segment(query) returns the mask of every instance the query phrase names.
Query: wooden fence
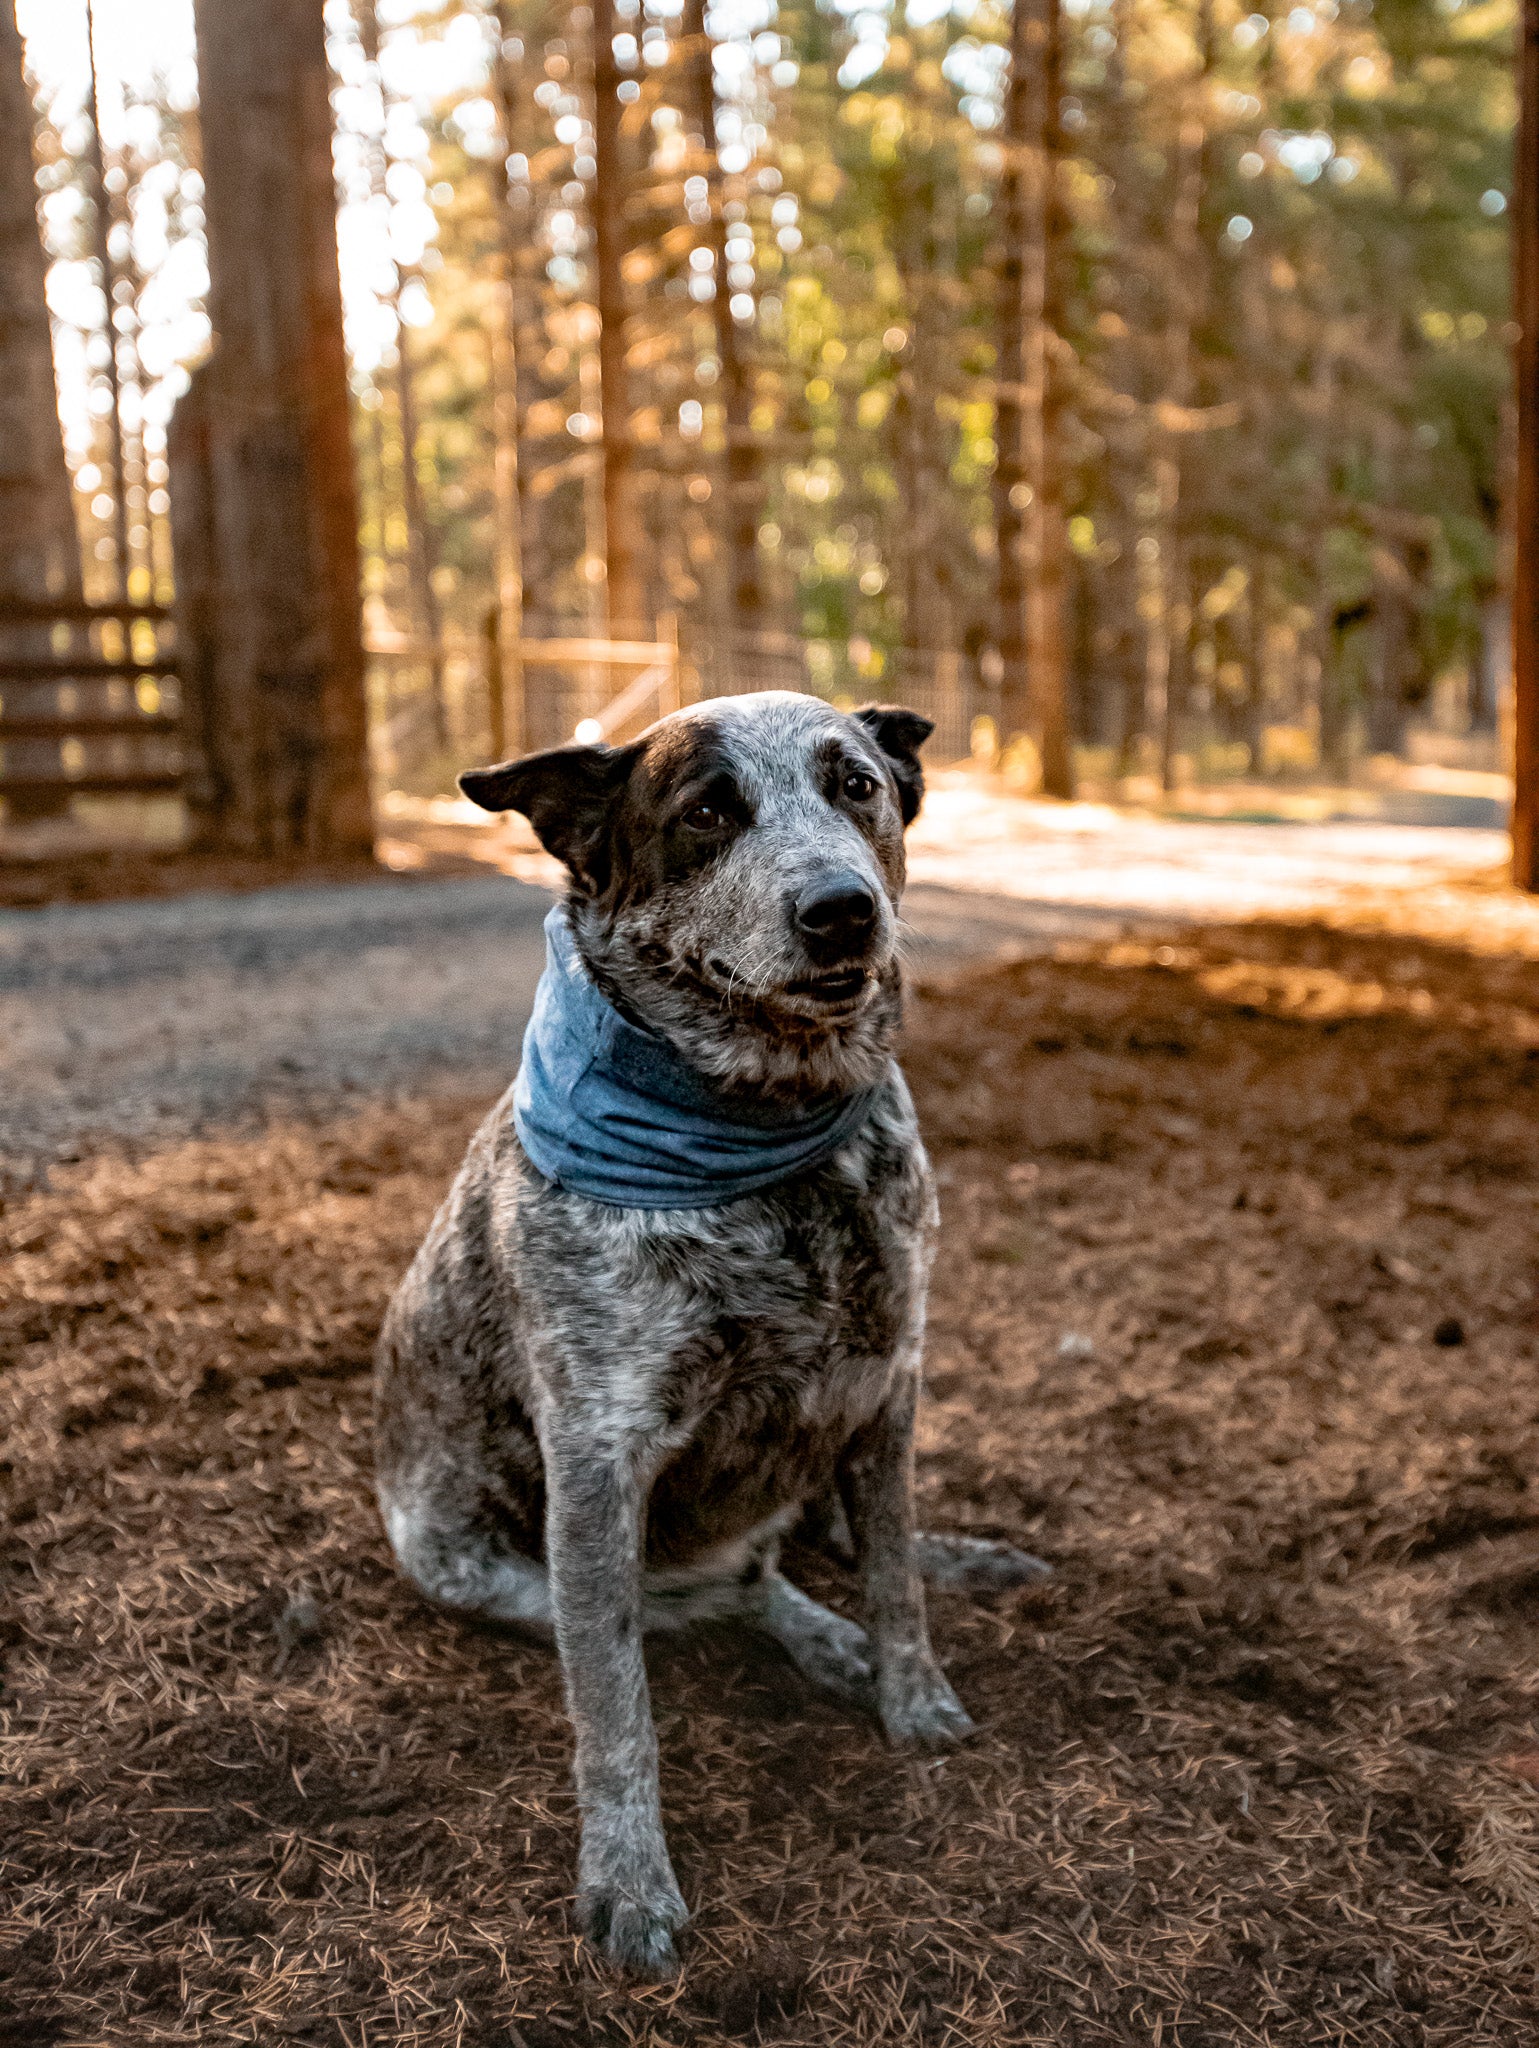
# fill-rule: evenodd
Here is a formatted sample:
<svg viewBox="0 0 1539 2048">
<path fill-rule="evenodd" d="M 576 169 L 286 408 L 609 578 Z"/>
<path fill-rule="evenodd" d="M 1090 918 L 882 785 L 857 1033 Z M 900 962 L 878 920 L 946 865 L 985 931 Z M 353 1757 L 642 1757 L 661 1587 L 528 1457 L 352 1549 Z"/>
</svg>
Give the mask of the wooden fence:
<svg viewBox="0 0 1539 2048">
<path fill-rule="evenodd" d="M 788 636 L 745 636 L 681 650 L 671 629 L 649 642 L 546 635 L 504 643 L 491 625 L 482 635 L 447 639 L 436 648 L 407 635 L 379 634 L 367 641 L 370 660 L 407 688 L 375 697 L 374 764 L 381 782 L 391 783 L 428 755 L 423 681 L 433 665 L 459 675 L 453 751 L 461 760 L 497 757 L 582 737 L 626 738 L 664 712 L 697 698 L 776 688 L 829 693 L 800 641 Z M 183 788 L 191 764 L 171 609 L 129 601 L 95 604 L 64 600 L 0 605 L 0 797 L 11 820 L 64 810 L 73 794 L 174 794 Z M 837 693 L 900 698 L 937 720 L 932 759 L 955 759 L 967 754 L 974 718 L 989 709 L 986 692 L 956 656 L 904 656 L 896 673 Z"/>
<path fill-rule="evenodd" d="M 51 600 L 0 604 L 0 792 L 12 817 L 63 809 L 72 794 L 171 793 L 181 788 L 184 769 L 181 692 L 171 612 L 165 605 L 126 602 L 100 604 Z"/>
<path fill-rule="evenodd" d="M 681 703 L 763 690 L 803 691 L 849 702 L 874 699 L 904 702 L 936 722 L 928 758 L 937 763 L 964 759 L 971 751 L 976 720 L 997 714 L 996 695 L 963 657 L 953 653 L 902 652 L 881 677 L 845 672 L 822 650 L 791 635 L 754 634 L 690 643 L 681 650 L 667 620 L 656 641 L 619 641 L 547 633 L 503 641 L 491 623 L 481 636 L 451 635 L 436 645 L 404 634 L 373 634 L 365 642 L 375 673 L 373 735 L 376 777 L 384 784 L 409 785 L 422 773 L 442 773 L 443 763 L 434 759 L 434 725 L 449 727 L 455 760 L 506 757 L 582 738 L 624 740 Z M 436 720 L 429 695 L 435 676 L 441 688 L 447 679 L 451 701 Z"/>
</svg>

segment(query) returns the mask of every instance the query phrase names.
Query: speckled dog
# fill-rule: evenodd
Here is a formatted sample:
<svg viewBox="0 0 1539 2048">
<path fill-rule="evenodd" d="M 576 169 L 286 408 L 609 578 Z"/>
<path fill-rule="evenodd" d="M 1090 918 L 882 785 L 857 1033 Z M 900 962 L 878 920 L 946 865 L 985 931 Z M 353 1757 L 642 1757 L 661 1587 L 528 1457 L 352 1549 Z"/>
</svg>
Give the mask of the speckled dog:
<svg viewBox="0 0 1539 2048">
<path fill-rule="evenodd" d="M 513 1090 L 489 1115 L 390 1309 L 379 1349 L 377 1453 L 380 1503 L 399 1564 L 436 1603 L 556 1638 L 576 1735 L 581 1926 L 614 1962 L 641 1973 L 668 1971 L 685 1911 L 661 1829 L 656 1748 L 641 1647 L 643 1629 L 733 1617 L 772 1636 L 815 1684 L 872 1707 L 893 1742 L 946 1747 L 972 1729 L 929 1644 L 920 1574 L 1004 1583 L 1043 1569 L 1009 1547 L 914 1535 L 912 1445 L 935 1199 L 910 1097 L 892 1052 L 900 1014 L 897 905 L 904 878 L 903 829 L 920 807 L 926 719 L 894 707 L 843 714 L 810 697 L 769 693 L 712 702 L 662 720 L 632 746 L 566 747 L 462 778 L 466 793 L 491 811 L 520 810 L 572 877 L 551 941 L 569 948 L 568 973 L 621 1031 L 679 1061 L 729 1118 L 775 1150 L 812 1131 L 816 1161 L 746 1192 L 682 1206 L 631 1206 L 536 1169 L 528 1095 L 521 1144 Z M 777 1570 L 779 1539 L 806 1511 L 841 1503 L 862 1576 L 865 1629 L 808 1598 Z"/>
</svg>

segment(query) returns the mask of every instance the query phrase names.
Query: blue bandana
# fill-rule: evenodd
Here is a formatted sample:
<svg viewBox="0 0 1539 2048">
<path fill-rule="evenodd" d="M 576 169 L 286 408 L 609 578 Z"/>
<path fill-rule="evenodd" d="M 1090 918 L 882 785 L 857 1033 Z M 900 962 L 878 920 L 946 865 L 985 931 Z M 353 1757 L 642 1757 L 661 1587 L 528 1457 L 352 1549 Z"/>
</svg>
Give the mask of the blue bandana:
<svg viewBox="0 0 1539 2048">
<path fill-rule="evenodd" d="M 812 1110 L 765 1107 L 747 1122 L 742 1105 L 728 1104 L 665 1040 L 626 1021 L 592 983 L 578 955 L 563 907 L 555 908 L 545 922 L 547 962 L 537 990 L 514 1092 L 514 1123 L 524 1151 L 541 1174 L 564 1189 L 612 1207 L 669 1210 L 712 1207 L 778 1184 L 822 1162 L 856 1132 L 870 1109 L 875 1090 L 863 1091 Z"/>
</svg>

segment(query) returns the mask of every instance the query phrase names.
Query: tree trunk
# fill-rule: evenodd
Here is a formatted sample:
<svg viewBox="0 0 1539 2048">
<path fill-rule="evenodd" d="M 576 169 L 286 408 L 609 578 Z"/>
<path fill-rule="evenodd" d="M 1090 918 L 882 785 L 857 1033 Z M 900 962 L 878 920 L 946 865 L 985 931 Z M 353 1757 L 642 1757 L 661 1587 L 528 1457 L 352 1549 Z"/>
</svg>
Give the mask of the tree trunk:
<svg viewBox="0 0 1539 2048">
<path fill-rule="evenodd" d="M 943 358 L 949 339 L 947 311 L 941 302 L 941 280 L 955 269 L 954 193 L 935 178 L 933 162 L 917 148 L 896 182 L 895 250 L 910 324 L 891 415 L 894 468 L 905 513 L 897 553 L 903 593 L 904 645 L 916 655 L 915 676 L 929 682 L 928 664 L 955 653 L 957 642 L 951 561 L 952 535 L 946 523 L 950 479 L 936 403 L 945 383 Z"/>
<path fill-rule="evenodd" d="M 0 599 L 79 598 L 81 591 L 80 551 L 57 406 L 50 324 L 45 295 L 46 258 L 39 230 L 32 147 L 33 113 L 23 69 L 23 48 L 11 5 L 0 5 Z"/>
<path fill-rule="evenodd" d="M 1521 889 L 1539 893 L 1539 0 L 1523 0 L 1518 63 L 1520 108 L 1514 210 L 1517 401 L 1517 472 L 1514 505 L 1515 560 L 1512 641 L 1514 708 L 1514 794 L 1512 829 L 1514 881 Z"/>
<path fill-rule="evenodd" d="M 1471 732 L 1484 734 L 1497 732 L 1501 703 L 1511 661 L 1510 629 L 1511 625 L 1510 609 L 1499 593 L 1482 596 L 1479 613 L 1479 635 L 1476 653 L 1471 669 L 1468 711 Z"/>
<path fill-rule="evenodd" d="M 1254 552 L 1250 559 L 1245 620 L 1247 684 L 1245 708 L 1245 740 L 1248 756 L 1248 772 L 1254 779 L 1265 772 L 1265 735 L 1268 707 L 1268 630 L 1267 607 L 1268 576 L 1264 557 Z"/>
<path fill-rule="evenodd" d="M 490 708 L 495 754 L 522 752 L 527 744 L 524 676 L 521 652 L 525 582 L 526 482 L 521 454 L 525 419 L 523 389 L 529 340 L 524 318 L 527 267 L 532 237 L 532 196 L 527 181 L 516 186 L 510 170 L 511 156 L 521 147 L 520 80 L 510 54 L 522 47 L 513 41 L 510 0 L 498 0 L 492 21 L 497 43 L 493 67 L 503 144 L 498 212 L 507 326 L 492 336 L 497 593 L 488 638 L 488 687 L 494 698 Z"/>
<path fill-rule="evenodd" d="M 997 550 L 998 649 L 1000 657 L 1000 740 L 1029 729 L 1031 708 L 1028 658 L 1029 594 L 1035 577 L 1036 521 L 1032 515 L 1040 417 L 1040 351 L 1044 287 L 1043 212 L 1041 200 L 1040 112 L 1043 24 L 1028 0 L 1017 0 L 1012 13 L 1010 65 L 1004 107 L 1003 162 L 998 198 L 1002 250 L 997 325 L 996 465 L 993 484 Z"/>
<path fill-rule="evenodd" d="M 407 565 L 416 619 L 428 644 L 429 706 L 434 745 L 442 756 L 450 746 L 446 699 L 442 611 L 434 581 L 437 564 L 437 538 L 425 502 L 416 458 L 420 429 L 406 323 L 400 318 L 400 283 L 393 294 L 397 323 L 396 389 L 402 446 L 402 483 L 403 511 L 407 533 Z"/>
<path fill-rule="evenodd" d="M 106 183 L 106 167 L 101 132 L 101 94 L 97 68 L 94 7 L 87 0 L 86 21 L 90 90 L 88 155 L 94 246 L 106 308 L 104 336 L 108 348 L 104 368 L 109 384 L 110 408 L 106 420 L 110 450 L 113 507 L 114 593 L 126 597 L 131 566 L 128 532 L 128 484 L 123 425 L 124 411 L 119 352 L 119 336 L 115 321 L 117 273 L 111 254 L 111 203 Z"/>
<path fill-rule="evenodd" d="M 1208 175 L 1207 85 L 1216 62 L 1212 0 L 1200 0 L 1198 16 L 1199 63 L 1190 87 L 1191 102 L 1181 122 L 1171 218 L 1168 272 L 1171 300 L 1164 339 L 1164 398 L 1173 409 L 1189 406 L 1192 393 L 1192 341 L 1206 295 L 1200 218 Z M 1184 462 L 1183 435 L 1170 429 L 1157 430 L 1152 469 L 1154 489 L 1159 502 L 1158 563 L 1148 641 L 1146 723 L 1158 738 L 1161 787 L 1168 793 L 1174 787 L 1177 744 L 1184 708 L 1181 689 L 1172 685 L 1185 672 L 1181 652 L 1173 646 L 1179 595 L 1184 586 L 1183 542 L 1179 529 Z"/>
<path fill-rule="evenodd" d="M 729 598 L 729 625 L 740 632 L 756 632 L 762 624 L 763 602 L 757 535 L 761 494 L 758 455 L 750 421 L 752 397 L 745 326 L 732 316 L 726 254 L 727 235 L 717 146 L 715 89 L 711 41 L 706 29 L 704 0 L 684 0 L 681 29 L 689 54 L 694 120 L 700 134 L 708 183 L 710 216 L 706 231 L 715 259 L 716 294 L 711 303 L 723 398 Z"/>
<path fill-rule="evenodd" d="M 0 0 L 0 603 L 82 596 L 80 549 L 58 412 L 49 318 L 46 301 L 46 257 L 39 230 L 33 155 L 33 114 L 23 66 L 23 47 L 10 0 Z M 67 791 L 8 799 L 12 819 L 62 814 L 67 808 Z M 51 685 L 36 685 L 25 691 L 25 708 L 45 717 L 57 711 L 57 697 Z M 39 775 L 59 773 L 58 742 L 35 741 L 29 747 Z M 46 651 L 36 635 L 14 628 L 8 638 L 12 653 L 28 658 Z"/>
<path fill-rule="evenodd" d="M 628 307 L 622 266 L 625 251 L 624 208 L 626 184 L 618 91 L 622 76 L 613 53 L 615 22 L 613 0 L 593 0 L 594 164 L 592 215 L 599 321 L 607 616 L 611 637 L 630 637 L 643 631 L 643 600 L 639 558 L 640 525 L 634 487 L 634 456 L 627 349 Z"/>
<path fill-rule="evenodd" d="M 1138 507 L 1145 439 L 1139 359 L 1135 339 L 1141 315 L 1132 257 L 1141 240 L 1128 64 L 1132 27 L 1132 0 L 1112 0 L 1111 21 L 1114 43 L 1107 57 L 1107 162 L 1113 179 L 1110 206 L 1117 260 L 1103 266 L 1101 280 L 1117 332 L 1107 357 L 1111 399 L 1117 408 L 1101 428 L 1107 444 L 1107 479 L 1115 554 L 1101 580 L 1106 626 L 1096 635 L 1100 731 L 1116 748 L 1116 775 L 1125 776 L 1134 765 L 1142 726 L 1144 670 L 1144 627 L 1139 608 Z"/>
<path fill-rule="evenodd" d="M 1063 26 L 1060 0 L 1040 0 L 1045 22 L 1041 119 L 1043 286 L 1040 398 L 1042 410 L 1035 509 L 1039 527 L 1031 668 L 1045 795 L 1072 800 L 1075 790 L 1069 712 L 1067 609 L 1069 588 L 1063 445 L 1071 366 L 1069 345 L 1064 338 L 1067 246 L 1071 230 L 1062 171 Z"/>
<path fill-rule="evenodd" d="M 402 306 L 403 279 L 399 267 L 392 264 L 393 282 L 387 298 L 396 323 L 396 397 L 402 448 L 402 512 L 406 533 L 406 568 L 414 624 L 428 645 L 429 713 L 434 747 L 441 757 L 449 748 L 442 613 L 433 579 L 438 559 L 437 534 L 425 505 L 417 463 L 419 427 L 413 366 Z M 379 60 L 380 40 L 378 12 L 373 0 L 356 0 L 354 16 L 364 54 L 373 72 L 387 118 L 390 105 Z M 372 196 L 377 203 L 388 207 L 384 141 L 382 136 L 371 150 L 370 172 Z"/>
<path fill-rule="evenodd" d="M 178 596 L 190 671 L 206 700 L 194 709 L 208 748 L 199 824 L 205 841 L 250 853 L 317 856 L 371 851 L 364 660 L 360 632 L 357 511 L 338 263 L 327 66 L 321 0 L 197 0 L 196 20 L 212 322 L 220 344 L 175 417 L 171 453 Z"/>
<path fill-rule="evenodd" d="M 1030 731 L 1041 752 L 1044 790 L 1056 795 L 1072 795 L 1073 781 L 1067 712 L 1066 582 L 1061 457 L 1064 367 L 1051 322 L 1062 310 L 1061 246 L 1067 223 L 1060 186 L 1062 35 L 1059 0 L 1016 0 L 1012 18 L 1010 77 L 1006 93 L 1000 208 L 1004 247 L 998 320 L 995 502 L 1002 736 Z"/>
<path fill-rule="evenodd" d="M 1398 756 L 1403 754 L 1410 688 L 1413 678 L 1416 595 L 1413 579 L 1401 552 L 1380 541 L 1373 548 L 1373 642 L 1368 709 L 1368 749 L 1371 754 Z"/>
</svg>

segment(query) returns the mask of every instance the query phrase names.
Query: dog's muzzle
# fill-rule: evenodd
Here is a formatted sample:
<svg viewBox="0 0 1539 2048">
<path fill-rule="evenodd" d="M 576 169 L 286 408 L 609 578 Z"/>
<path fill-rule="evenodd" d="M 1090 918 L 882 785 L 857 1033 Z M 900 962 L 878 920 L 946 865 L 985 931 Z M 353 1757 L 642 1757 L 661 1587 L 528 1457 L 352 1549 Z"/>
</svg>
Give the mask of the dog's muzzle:
<svg viewBox="0 0 1539 2048">
<path fill-rule="evenodd" d="M 880 907 L 876 894 L 863 877 L 851 869 L 824 874 L 802 888 L 790 905 L 791 923 L 813 971 L 786 983 L 788 995 L 829 1008 L 846 1008 L 858 1002 L 869 979 L 871 953 L 880 928 Z"/>
</svg>

